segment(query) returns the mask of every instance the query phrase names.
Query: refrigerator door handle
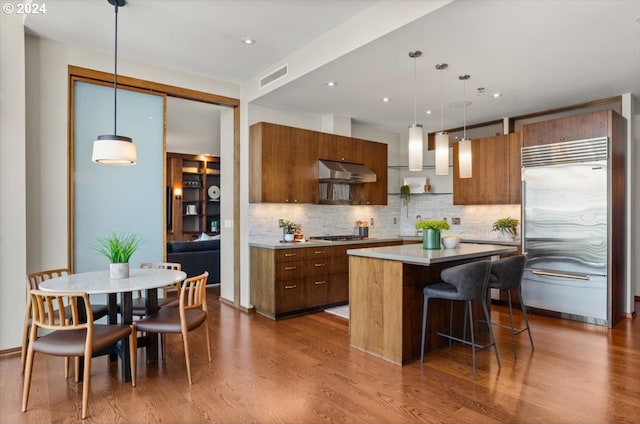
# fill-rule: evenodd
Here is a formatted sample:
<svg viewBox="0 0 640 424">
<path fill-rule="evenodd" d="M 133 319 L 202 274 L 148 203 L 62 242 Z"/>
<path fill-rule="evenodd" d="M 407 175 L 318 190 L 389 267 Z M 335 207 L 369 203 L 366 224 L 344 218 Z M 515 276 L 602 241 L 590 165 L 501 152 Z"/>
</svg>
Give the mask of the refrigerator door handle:
<svg viewBox="0 0 640 424">
<path fill-rule="evenodd" d="M 531 270 L 532 273 L 537 275 L 555 277 L 564 278 L 568 278 L 584 280 L 589 280 L 590 278 L 588 275 L 571 273 L 565 273 L 556 271 L 536 270 Z"/>
</svg>

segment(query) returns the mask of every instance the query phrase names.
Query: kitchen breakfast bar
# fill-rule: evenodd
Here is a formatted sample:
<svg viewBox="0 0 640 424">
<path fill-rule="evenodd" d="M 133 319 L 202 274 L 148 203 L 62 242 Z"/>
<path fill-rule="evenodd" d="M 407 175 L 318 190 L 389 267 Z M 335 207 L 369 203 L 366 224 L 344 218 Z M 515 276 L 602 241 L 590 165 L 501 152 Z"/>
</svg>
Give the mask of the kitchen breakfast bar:
<svg viewBox="0 0 640 424">
<path fill-rule="evenodd" d="M 493 256 L 514 253 L 517 249 L 513 246 L 485 244 L 461 243 L 454 249 L 424 250 L 422 244 L 409 244 L 383 247 L 352 249 L 346 251 L 349 256 L 349 325 L 351 346 L 399 365 L 404 365 L 419 358 L 421 333 L 423 300 L 423 288 L 427 285 L 440 282 L 440 272 L 446 268 L 477 260 L 489 260 Z M 436 331 L 448 327 L 448 312 L 449 302 L 434 300 L 429 305 L 430 312 L 427 324 L 427 340 L 425 352 L 433 351 L 447 342 L 435 335 Z M 463 318 L 463 308 L 454 307 L 454 331 L 461 329 Z"/>
</svg>

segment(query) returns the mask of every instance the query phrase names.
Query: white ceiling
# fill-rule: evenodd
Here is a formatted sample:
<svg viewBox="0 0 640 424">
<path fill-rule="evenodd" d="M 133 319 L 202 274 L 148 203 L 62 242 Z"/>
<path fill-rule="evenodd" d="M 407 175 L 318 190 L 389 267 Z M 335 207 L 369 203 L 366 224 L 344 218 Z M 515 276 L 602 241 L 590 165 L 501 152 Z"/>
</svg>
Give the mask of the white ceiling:
<svg viewBox="0 0 640 424">
<path fill-rule="evenodd" d="M 257 99 L 255 103 L 282 109 L 348 116 L 358 123 L 377 126 L 392 132 L 402 132 L 413 122 L 415 85 L 418 120 L 430 132 L 440 130 L 441 77 L 444 91 L 442 126 L 446 129 L 463 125 L 463 110 L 449 106 L 466 98 L 473 103 L 467 108 L 467 125 L 584 102 L 630 92 L 640 97 L 640 0 L 457 0 L 307 74 Z M 376 2 L 372 0 L 131 0 L 119 12 L 119 57 L 180 70 L 221 80 L 245 82 Z M 47 14 L 28 16 L 25 25 L 31 33 L 82 48 L 112 53 L 114 13 L 107 0 L 47 0 Z M 417 78 L 414 84 L 414 61 L 407 56 L 411 50 L 422 50 L 422 57 L 416 60 Z M 243 37 L 255 38 L 258 42 L 251 47 L 239 42 Z M 450 66 L 442 75 L 434 65 L 445 62 Z M 457 78 L 462 74 L 472 75 L 466 85 Z M 338 85 L 330 90 L 324 83 L 330 80 L 338 81 Z M 496 91 L 504 94 L 496 100 L 490 95 Z M 392 101 L 384 105 L 380 100 L 385 95 Z M 479 87 L 485 87 L 484 95 L 476 94 Z M 423 113 L 428 109 L 435 111 L 430 116 Z"/>
</svg>

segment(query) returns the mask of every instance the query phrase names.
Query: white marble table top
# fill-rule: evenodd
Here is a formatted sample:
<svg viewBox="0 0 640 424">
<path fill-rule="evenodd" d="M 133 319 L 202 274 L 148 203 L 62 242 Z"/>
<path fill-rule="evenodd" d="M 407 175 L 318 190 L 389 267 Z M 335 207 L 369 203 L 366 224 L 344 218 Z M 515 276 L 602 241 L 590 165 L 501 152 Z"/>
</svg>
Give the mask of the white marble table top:
<svg viewBox="0 0 640 424">
<path fill-rule="evenodd" d="M 119 279 L 111 279 L 109 276 L 109 270 L 77 273 L 58 277 L 43 281 L 39 286 L 40 290 L 45 291 L 64 291 L 85 292 L 89 294 L 103 294 L 129 292 L 163 287 L 167 285 L 182 281 L 187 277 L 186 273 L 182 271 L 162 269 L 131 269 L 129 278 Z"/>
</svg>

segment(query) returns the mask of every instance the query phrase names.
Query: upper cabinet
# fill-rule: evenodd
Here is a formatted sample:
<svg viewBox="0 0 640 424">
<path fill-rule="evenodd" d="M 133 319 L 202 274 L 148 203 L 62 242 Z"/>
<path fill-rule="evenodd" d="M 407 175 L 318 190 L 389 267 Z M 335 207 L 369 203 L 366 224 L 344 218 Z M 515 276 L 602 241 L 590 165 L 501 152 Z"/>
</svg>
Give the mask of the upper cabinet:
<svg viewBox="0 0 640 424">
<path fill-rule="evenodd" d="M 472 178 L 459 178 L 458 155 L 458 143 L 453 144 L 454 159 L 453 172 L 453 205 L 508 204 L 519 204 L 521 200 L 521 183 L 520 158 L 521 140 L 519 132 L 502 135 L 472 140 Z"/>
<path fill-rule="evenodd" d="M 613 110 L 604 110 L 584 114 L 528 124 L 522 126 L 523 146 L 531 146 L 586 139 L 600 137 L 609 135 L 613 114 Z"/>
<path fill-rule="evenodd" d="M 372 169 L 377 174 L 377 183 L 352 184 L 348 187 L 351 204 L 387 205 L 387 145 L 343 136 L 290 127 L 271 123 L 260 122 L 250 126 L 250 185 L 249 200 L 253 203 L 319 203 L 318 160 L 322 159 L 362 164 Z"/>
</svg>

